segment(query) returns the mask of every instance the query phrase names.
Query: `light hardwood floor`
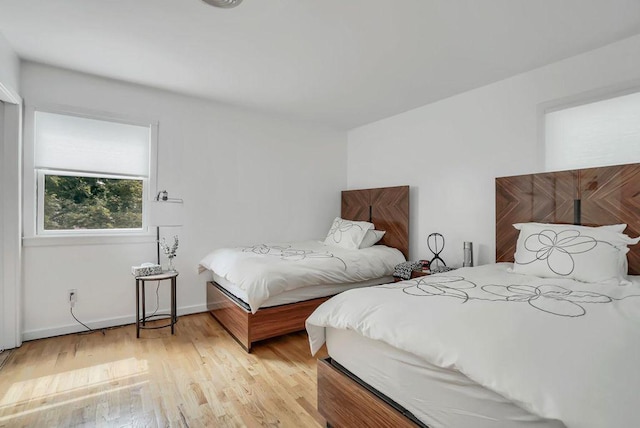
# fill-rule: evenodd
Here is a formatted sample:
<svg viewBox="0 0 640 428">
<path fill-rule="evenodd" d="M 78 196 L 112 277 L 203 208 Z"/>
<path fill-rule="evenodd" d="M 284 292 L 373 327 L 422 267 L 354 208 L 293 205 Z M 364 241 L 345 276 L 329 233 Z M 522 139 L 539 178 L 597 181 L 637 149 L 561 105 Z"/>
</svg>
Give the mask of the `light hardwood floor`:
<svg viewBox="0 0 640 428">
<path fill-rule="evenodd" d="M 10 353 L 0 373 L 0 427 L 67 427 L 71 426 L 146 427 L 253 427 L 257 426 L 310 427 L 324 426 L 324 421 L 316 409 L 316 358 L 310 356 L 306 333 L 301 332 L 256 344 L 252 354 L 247 354 L 208 313 L 180 317 L 174 337 L 168 329 L 142 331 L 140 340 L 135 338 L 135 325 L 83 335 L 70 335 L 28 342 Z"/>
</svg>

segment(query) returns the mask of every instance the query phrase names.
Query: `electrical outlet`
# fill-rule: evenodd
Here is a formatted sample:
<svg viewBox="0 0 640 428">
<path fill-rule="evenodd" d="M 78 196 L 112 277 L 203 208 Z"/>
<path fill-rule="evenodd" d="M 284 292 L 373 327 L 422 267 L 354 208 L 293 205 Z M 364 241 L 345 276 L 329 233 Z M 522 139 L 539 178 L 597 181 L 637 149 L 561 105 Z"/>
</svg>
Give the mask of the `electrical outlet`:
<svg viewBox="0 0 640 428">
<path fill-rule="evenodd" d="M 70 289 L 68 292 L 68 300 L 70 307 L 74 307 L 74 306 L 77 301 L 77 290 L 75 289 Z"/>
</svg>

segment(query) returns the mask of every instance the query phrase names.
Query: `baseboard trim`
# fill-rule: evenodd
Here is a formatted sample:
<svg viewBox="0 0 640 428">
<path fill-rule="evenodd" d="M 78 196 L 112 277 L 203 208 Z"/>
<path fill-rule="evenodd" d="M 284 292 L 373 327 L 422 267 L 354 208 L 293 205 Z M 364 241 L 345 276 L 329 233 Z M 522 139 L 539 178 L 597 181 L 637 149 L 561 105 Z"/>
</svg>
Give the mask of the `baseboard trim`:
<svg viewBox="0 0 640 428">
<path fill-rule="evenodd" d="M 25 331 L 22 334 L 22 340 L 27 341 L 40 339 L 82 332 L 87 330 L 84 327 L 75 322 L 71 324 L 50 328 Z M 81 320 L 92 329 L 99 329 L 125 325 L 135 323 L 135 315 L 133 314 L 128 316 L 113 318 L 90 321 Z M 195 305 L 177 308 L 178 316 L 207 312 L 207 304 Z"/>
</svg>

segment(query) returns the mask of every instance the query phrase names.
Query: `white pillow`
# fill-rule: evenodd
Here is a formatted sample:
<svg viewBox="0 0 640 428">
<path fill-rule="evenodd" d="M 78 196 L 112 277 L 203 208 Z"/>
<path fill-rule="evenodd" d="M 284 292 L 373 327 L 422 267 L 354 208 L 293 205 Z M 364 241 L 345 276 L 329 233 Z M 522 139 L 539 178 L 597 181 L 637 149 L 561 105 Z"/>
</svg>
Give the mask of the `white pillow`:
<svg viewBox="0 0 640 428">
<path fill-rule="evenodd" d="M 358 249 L 366 234 L 367 230 L 375 228 L 373 224 L 369 222 L 354 221 L 346 220 L 336 217 L 324 241 L 325 244 L 330 245 L 337 245 L 346 249 Z"/>
<path fill-rule="evenodd" d="M 602 282 L 614 279 L 619 283 L 626 282 L 626 255 L 629 250 L 627 245 L 639 243 L 640 238 L 633 239 L 618 231 L 624 230 L 623 225 L 616 225 L 600 227 L 592 227 L 558 224 L 520 223 L 513 226 L 520 231 L 516 247 L 515 260 L 513 272 L 551 278 L 568 278 L 591 283 Z"/>
<path fill-rule="evenodd" d="M 374 245 L 381 240 L 384 235 L 387 231 L 381 231 L 372 229 L 368 229 L 363 240 L 359 246 L 359 249 L 368 248 Z"/>
</svg>

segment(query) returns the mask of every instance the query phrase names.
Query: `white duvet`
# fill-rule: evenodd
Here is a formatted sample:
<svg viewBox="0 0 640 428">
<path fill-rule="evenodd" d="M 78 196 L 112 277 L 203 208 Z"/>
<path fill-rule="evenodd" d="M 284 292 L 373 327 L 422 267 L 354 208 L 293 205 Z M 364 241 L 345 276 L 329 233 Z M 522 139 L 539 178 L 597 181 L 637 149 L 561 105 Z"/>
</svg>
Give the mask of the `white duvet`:
<svg viewBox="0 0 640 428">
<path fill-rule="evenodd" d="M 477 383 L 504 396 L 525 409 L 544 418 L 561 420 L 568 427 L 640 427 L 640 280 L 626 286 L 581 283 L 571 280 L 544 279 L 507 272 L 508 263 L 463 269 L 382 286 L 344 292 L 321 305 L 306 321 L 312 353 L 316 353 L 325 341 L 325 327 L 348 329 L 416 355 L 437 366 L 458 370 Z"/>
<path fill-rule="evenodd" d="M 318 241 L 305 241 L 296 243 L 262 244 L 249 247 L 225 248 L 213 251 L 200 262 L 200 266 L 210 270 L 234 284 L 247 293 L 248 303 L 253 313 L 269 298 L 290 290 L 307 286 L 349 283 L 369 280 L 391 275 L 396 264 L 406 261 L 400 250 L 380 245 L 364 249 L 350 250 L 328 245 Z"/>
</svg>

